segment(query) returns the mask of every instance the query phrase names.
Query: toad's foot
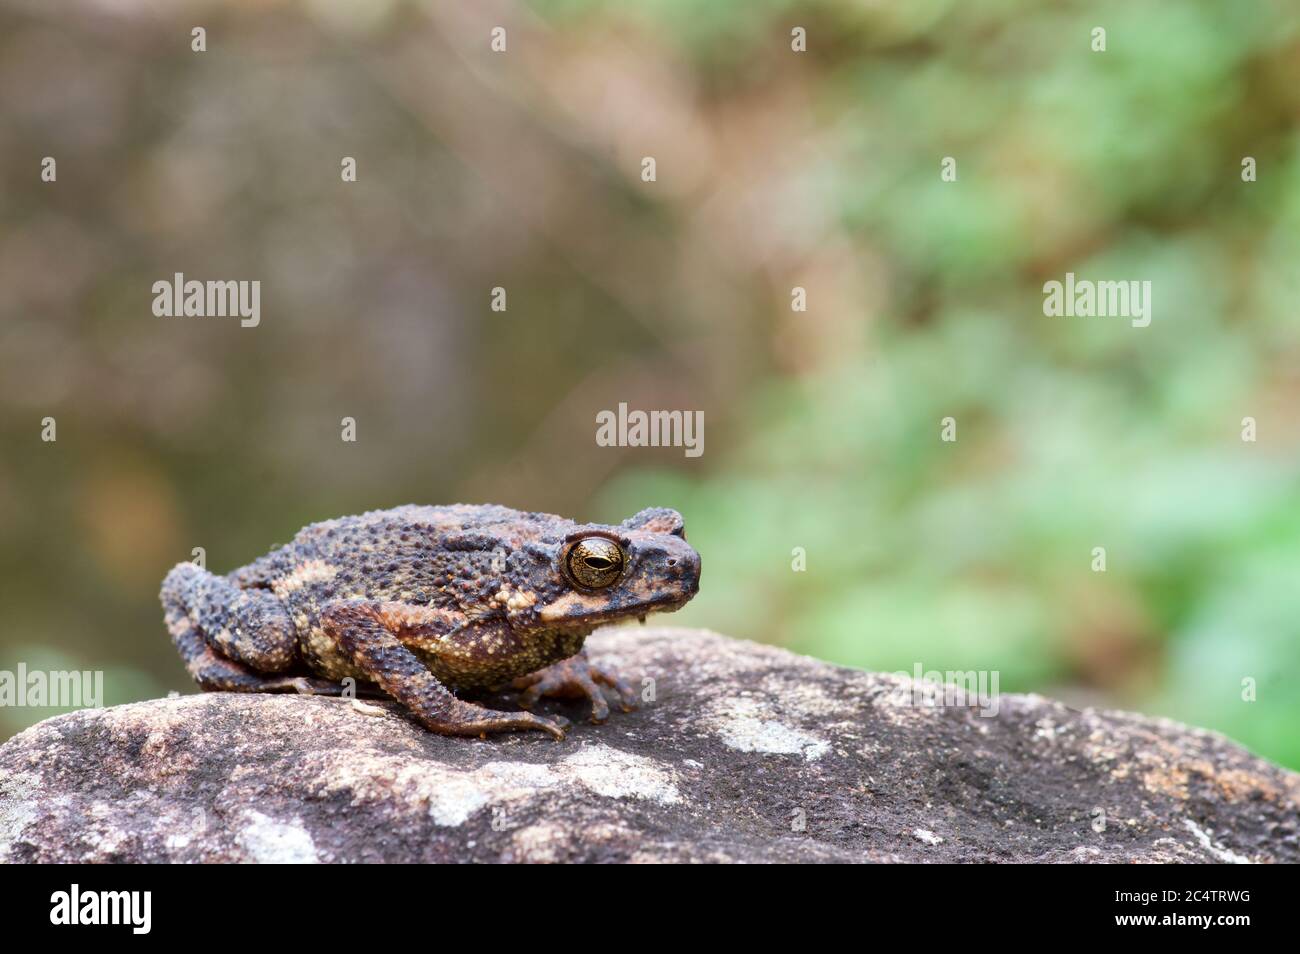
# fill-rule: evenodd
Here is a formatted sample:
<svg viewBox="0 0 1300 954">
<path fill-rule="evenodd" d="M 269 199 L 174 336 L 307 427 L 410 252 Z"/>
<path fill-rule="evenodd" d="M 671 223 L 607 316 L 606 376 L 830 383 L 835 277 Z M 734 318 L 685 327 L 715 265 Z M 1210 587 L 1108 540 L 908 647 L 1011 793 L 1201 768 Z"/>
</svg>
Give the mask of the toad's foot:
<svg viewBox="0 0 1300 954">
<path fill-rule="evenodd" d="M 485 739 L 488 734 L 510 731 L 533 730 L 546 732 L 559 742 L 564 739 L 568 720 L 561 717 L 550 719 L 540 717 L 526 711 L 512 712 L 494 710 L 467 703 L 462 703 L 434 719 L 420 719 L 426 727 L 441 734 L 463 736 L 478 736 Z"/>
<path fill-rule="evenodd" d="M 517 702 L 525 708 L 530 708 L 542 697 L 588 698 L 592 705 L 592 722 L 605 722 L 609 714 L 609 706 L 600 685 L 613 689 L 621 709 L 626 712 L 634 710 L 637 697 L 633 688 L 610 669 L 590 662 L 585 653 L 581 652 L 574 656 L 533 673 L 515 679 L 512 684 L 513 688 L 523 690 Z"/>
</svg>

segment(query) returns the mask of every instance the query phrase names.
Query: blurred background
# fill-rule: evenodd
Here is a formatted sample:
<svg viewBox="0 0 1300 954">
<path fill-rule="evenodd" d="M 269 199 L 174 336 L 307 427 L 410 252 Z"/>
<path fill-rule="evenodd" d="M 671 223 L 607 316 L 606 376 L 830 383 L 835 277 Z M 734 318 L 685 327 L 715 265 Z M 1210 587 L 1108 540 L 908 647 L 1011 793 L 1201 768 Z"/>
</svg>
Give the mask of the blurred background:
<svg viewBox="0 0 1300 954">
<path fill-rule="evenodd" d="M 107 704 L 194 690 L 163 629 L 156 593 L 165 570 L 200 546 L 217 573 L 248 562 L 314 520 L 403 503 L 493 502 L 611 523 L 651 504 L 679 508 L 705 566 L 701 596 L 674 619 L 872 670 L 999 670 L 1003 689 L 1161 714 L 1220 730 L 1265 756 L 1300 768 L 1300 33 L 1300 8 L 1284 0 L 1130 2 L 670 0 L 179 2 L 2 0 L 0 21 L 0 669 L 104 669 Z M 1070 271 L 1081 277 L 1153 281 L 1154 320 L 1143 330 L 1120 318 L 1044 318 L 1042 284 Z M 261 322 L 153 317 L 151 285 L 178 272 L 190 278 L 262 281 Z M 703 410 L 706 451 L 597 447 L 594 415 L 618 407 Z M 0 739 L 53 710 L 0 708 Z M 57 158 L 57 183 L 39 181 L 42 157 Z M 958 181 L 940 181 L 942 157 L 957 158 Z M 341 182 L 342 157 L 356 157 L 358 182 Z M 791 52 L 792 27 L 806 28 L 808 53 Z M 207 29 L 207 53 L 190 51 L 192 27 Z M 507 52 L 490 51 L 493 26 L 507 28 Z M 656 157 L 657 182 L 641 181 L 641 157 Z M 490 310 L 492 287 L 507 289 L 508 311 Z M 1258 182 L 1241 181 L 1244 156 L 1258 160 Z M 40 441 L 43 417 L 57 419 L 57 442 Z M 791 311 L 792 287 L 807 289 L 807 312 Z M 340 440 L 341 418 L 356 418 L 356 443 Z M 1107 28 L 1107 52 L 1091 51 L 1093 27 Z M 1240 439 L 1245 416 L 1257 419 L 1258 442 Z M 946 416 L 957 419 L 957 442 L 939 440 Z M 1091 570 L 1096 546 L 1107 548 L 1107 572 Z"/>
</svg>

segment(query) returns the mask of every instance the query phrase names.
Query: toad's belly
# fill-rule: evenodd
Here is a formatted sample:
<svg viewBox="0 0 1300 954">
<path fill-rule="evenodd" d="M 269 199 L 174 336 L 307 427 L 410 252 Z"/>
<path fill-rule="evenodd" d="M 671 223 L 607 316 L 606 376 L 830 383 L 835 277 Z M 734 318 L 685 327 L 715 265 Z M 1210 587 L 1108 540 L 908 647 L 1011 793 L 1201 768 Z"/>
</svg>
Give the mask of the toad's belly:
<svg viewBox="0 0 1300 954">
<path fill-rule="evenodd" d="M 465 646 L 445 642 L 435 651 L 413 650 L 425 665 L 445 686 L 461 689 L 477 689 L 501 686 L 518 677 L 541 669 L 574 655 L 582 649 L 587 633 L 541 634 L 522 646 L 504 647 L 479 644 Z"/>
<path fill-rule="evenodd" d="M 586 633 L 541 635 L 527 645 L 511 647 L 508 652 L 480 643 L 472 645 L 440 644 L 435 651 L 411 647 L 412 651 L 440 682 L 452 689 L 480 689 L 501 686 L 518 677 L 538 670 L 572 656 L 581 650 L 585 641 Z M 317 676 L 334 681 L 350 678 L 368 683 L 369 677 L 351 662 L 317 624 L 306 628 L 299 636 L 300 653 L 307 668 Z"/>
</svg>

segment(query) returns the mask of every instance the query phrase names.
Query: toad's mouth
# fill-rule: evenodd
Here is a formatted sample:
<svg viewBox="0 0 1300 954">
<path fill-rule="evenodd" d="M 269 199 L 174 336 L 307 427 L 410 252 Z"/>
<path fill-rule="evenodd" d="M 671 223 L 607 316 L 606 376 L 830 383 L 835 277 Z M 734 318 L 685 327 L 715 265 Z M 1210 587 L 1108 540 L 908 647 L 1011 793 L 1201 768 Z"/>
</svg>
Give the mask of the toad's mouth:
<svg viewBox="0 0 1300 954">
<path fill-rule="evenodd" d="M 541 608 L 538 615 L 539 620 L 550 627 L 563 628 L 573 627 L 590 629 L 608 622 L 644 617 L 652 613 L 672 612 L 684 607 L 696 593 L 690 591 L 665 593 L 649 599 L 629 600 L 623 603 L 603 597 L 575 592 L 567 593 Z"/>
</svg>

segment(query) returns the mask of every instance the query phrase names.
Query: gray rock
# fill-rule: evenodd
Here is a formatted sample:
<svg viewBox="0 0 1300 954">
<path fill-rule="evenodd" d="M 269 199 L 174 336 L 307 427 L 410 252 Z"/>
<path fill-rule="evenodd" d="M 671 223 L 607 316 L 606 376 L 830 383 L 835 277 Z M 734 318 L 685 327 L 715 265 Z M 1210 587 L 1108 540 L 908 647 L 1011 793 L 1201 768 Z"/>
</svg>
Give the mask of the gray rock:
<svg viewBox="0 0 1300 954">
<path fill-rule="evenodd" d="M 1212 733 L 1137 715 L 1071 708 L 1037 696 L 1002 696 L 995 715 L 971 706 L 910 705 L 909 680 L 834 666 L 771 648 L 690 629 L 632 628 L 599 633 L 590 640 L 593 655 L 622 663 L 627 674 L 652 679 L 656 699 L 599 727 L 586 723 L 577 703 L 549 707 L 576 720 L 568 739 L 560 744 L 536 733 L 459 740 L 428 734 L 390 705 L 282 695 L 200 694 L 67 714 L 29 729 L 0 747 L 0 857 L 12 861 L 874 861 L 1185 862 L 1300 861 L 1300 779 Z"/>
</svg>

